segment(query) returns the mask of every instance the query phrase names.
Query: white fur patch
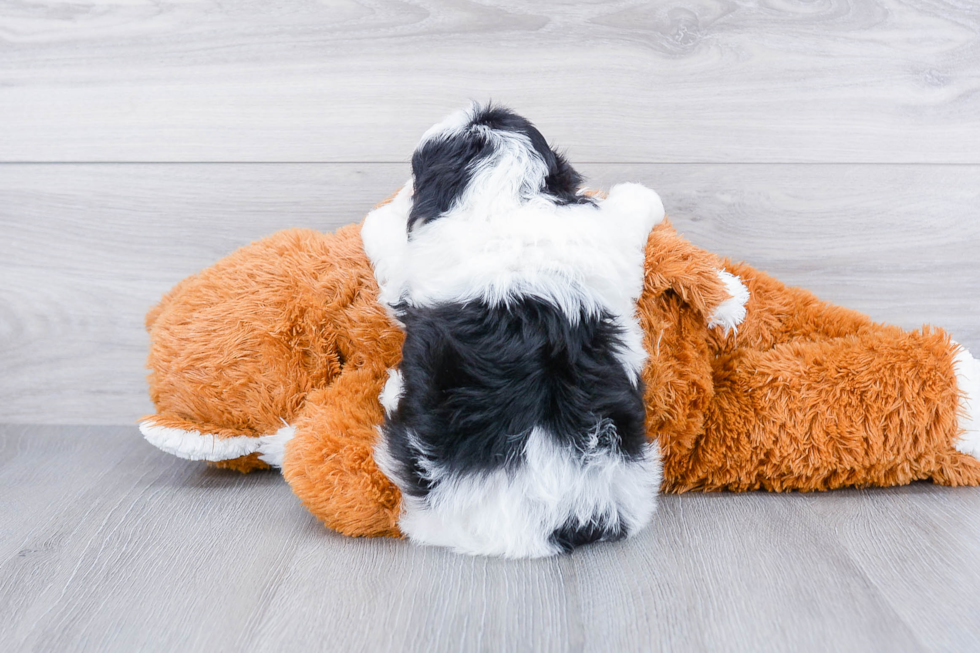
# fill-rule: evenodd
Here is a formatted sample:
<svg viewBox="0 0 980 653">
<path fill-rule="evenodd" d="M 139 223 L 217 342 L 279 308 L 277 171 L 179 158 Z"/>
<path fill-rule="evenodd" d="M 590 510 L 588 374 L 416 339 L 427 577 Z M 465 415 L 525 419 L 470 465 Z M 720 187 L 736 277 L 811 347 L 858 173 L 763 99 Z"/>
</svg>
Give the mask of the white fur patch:
<svg viewBox="0 0 980 653">
<path fill-rule="evenodd" d="M 980 361 L 973 358 L 969 351 L 960 346 L 954 358 L 954 369 L 956 373 L 958 388 L 961 394 L 960 403 L 961 414 L 960 425 L 962 432 L 955 445 L 957 450 L 980 459 Z"/>
<path fill-rule="evenodd" d="M 402 270 L 408 242 L 407 225 L 412 205 L 413 185 L 410 179 L 389 203 L 375 209 L 368 214 L 361 228 L 361 236 L 365 252 L 372 264 L 374 275 L 380 289 L 379 300 L 387 309 L 398 302 L 402 280 Z"/>
<path fill-rule="evenodd" d="M 549 301 L 576 320 L 582 305 L 593 314 L 606 307 L 613 315 L 632 315 L 643 284 L 644 249 L 649 231 L 663 219 L 663 207 L 656 193 L 635 183 L 615 186 L 598 206 L 582 205 L 558 206 L 542 198 L 491 212 L 463 204 L 446 215 L 414 230 L 410 247 L 404 234 L 411 205 L 409 195 L 405 202 L 391 203 L 367 215 L 361 235 L 382 291 L 379 300 L 390 306 L 403 300 L 414 306 L 432 306 L 443 303 L 482 300 L 491 305 L 503 304 L 521 295 Z"/>
<path fill-rule="evenodd" d="M 415 229 L 410 245 L 406 234 L 411 202 L 411 188 L 407 184 L 394 201 L 368 214 L 360 234 L 380 288 L 379 301 L 389 308 L 401 301 L 417 306 L 481 300 L 491 305 L 505 304 L 522 295 L 548 301 L 563 311 L 570 320 L 577 321 L 582 308 L 594 316 L 605 310 L 614 315 L 624 330 L 624 348 L 618 356 L 635 381 L 647 357 L 642 347 L 642 333 L 635 316 L 635 303 L 642 291 L 645 247 L 650 230 L 665 218 L 662 202 L 655 192 L 638 184 L 622 184 L 612 187 L 607 198 L 596 205 L 558 206 L 542 198 L 503 206 L 497 201 L 490 210 L 470 194 L 445 216 Z"/>
<path fill-rule="evenodd" d="M 260 437 L 259 456 L 260 460 L 272 466 L 281 468 L 282 466 L 286 445 L 295 435 L 295 427 L 291 426 L 287 424 L 272 435 L 264 436 Z"/>
<path fill-rule="evenodd" d="M 215 462 L 234 459 L 260 451 L 259 458 L 270 465 L 281 467 L 285 445 L 295 434 L 294 427 L 286 425 L 272 435 L 258 437 L 246 436 L 236 436 L 224 438 L 198 431 L 159 426 L 151 420 L 140 422 L 139 429 L 148 442 L 165 452 L 187 460 Z"/>
<path fill-rule="evenodd" d="M 224 438 L 194 430 L 184 430 L 176 428 L 159 426 L 151 420 L 140 422 L 139 429 L 149 443 L 170 454 L 189 460 L 204 460 L 213 462 L 233 459 L 251 454 L 259 449 L 260 438 L 245 436 L 236 436 Z"/>
<path fill-rule="evenodd" d="M 451 134 L 460 131 L 466 127 L 472 119 L 474 113 L 478 107 L 477 103 L 473 102 L 470 107 L 458 110 L 452 113 L 440 122 L 433 125 L 421 137 L 416 149 L 420 148 L 424 143 L 438 136 Z"/>
<path fill-rule="evenodd" d="M 421 461 L 426 478 L 437 485 L 424 499 L 403 493 L 403 511 L 398 527 L 414 542 L 449 547 L 460 553 L 516 558 L 550 556 L 561 551 L 550 539 L 553 533 L 570 522 L 581 524 L 600 521 L 633 534 L 645 527 L 654 513 L 661 480 L 661 463 L 657 443 L 648 443 L 640 460 L 628 460 L 617 454 L 592 448 L 580 459 L 570 451 L 555 445 L 549 435 L 540 429 L 533 429 L 525 448 L 525 459 L 515 471 L 500 470 L 455 476 L 426 461 L 423 450 Z M 392 478 L 397 478 L 382 438 L 377 448 L 375 458 L 380 468 Z M 593 443 L 600 441 L 597 430 Z"/>
<path fill-rule="evenodd" d="M 402 384 L 402 376 L 399 370 L 393 368 L 388 370 L 388 379 L 379 397 L 380 402 L 389 416 L 396 410 L 403 391 Z"/>
<path fill-rule="evenodd" d="M 746 316 L 746 305 L 750 296 L 748 290 L 742 282 L 740 278 L 724 270 L 718 270 L 718 275 L 725 285 L 730 298 L 722 302 L 716 309 L 710 318 L 708 324 L 709 328 L 722 326 L 726 334 L 736 329 L 744 320 Z"/>
</svg>

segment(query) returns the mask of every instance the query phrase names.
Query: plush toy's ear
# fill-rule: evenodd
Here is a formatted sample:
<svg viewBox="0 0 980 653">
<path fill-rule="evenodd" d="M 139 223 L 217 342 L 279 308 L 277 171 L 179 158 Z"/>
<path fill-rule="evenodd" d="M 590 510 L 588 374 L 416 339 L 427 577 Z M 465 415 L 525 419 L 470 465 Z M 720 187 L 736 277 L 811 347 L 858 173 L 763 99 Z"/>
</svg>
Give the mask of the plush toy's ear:
<svg viewBox="0 0 980 653">
<path fill-rule="evenodd" d="M 724 270 L 724 262 L 715 255 L 696 247 L 678 234 L 666 218 L 651 233 L 647 243 L 645 266 L 645 290 L 660 293 L 670 290 L 676 293 L 689 306 L 703 315 L 709 327 L 722 327 L 728 332 L 736 328 L 744 320 L 749 294 L 743 283 L 735 276 Z"/>
</svg>

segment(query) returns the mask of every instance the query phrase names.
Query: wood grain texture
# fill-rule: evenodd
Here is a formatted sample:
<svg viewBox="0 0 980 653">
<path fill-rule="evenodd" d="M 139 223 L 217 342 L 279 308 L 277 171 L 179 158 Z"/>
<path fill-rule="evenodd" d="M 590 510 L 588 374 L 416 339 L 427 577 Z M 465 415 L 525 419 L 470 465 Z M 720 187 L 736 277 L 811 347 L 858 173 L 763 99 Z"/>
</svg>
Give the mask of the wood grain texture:
<svg viewBox="0 0 980 653">
<path fill-rule="evenodd" d="M 716 0 L 689 2 L 465 2 L 458 0 L 222 3 L 214 0 L 81 4 L 13 0 L 0 7 L 0 143 L 0 161 L 404 161 L 423 129 L 470 99 L 505 101 L 530 117 L 581 162 L 980 162 L 980 7 L 969 0 L 778 0 L 762 3 Z"/>
<path fill-rule="evenodd" d="M 854 560 L 856 571 L 879 592 L 886 603 L 919 637 L 920 642 L 935 650 L 968 651 L 980 649 L 980 628 L 972 602 L 964 603 L 954 598 L 964 591 L 973 593 L 980 585 L 980 492 L 975 488 L 960 488 L 945 492 L 939 487 L 926 483 L 889 490 L 875 489 L 859 492 L 808 496 L 809 507 L 826 530 L 833 533 L 845 553 Z M 922 608 L 929 603 L 943 608 L 935 611 Z"/>
<path fill-rule="evenodd" d="M 393 650 L 462 651 L 877 651 L 972 650 L 980 639 L 975 607 L 980 601 L 980 568 L 976 547 L 980 490 L 939 488 L 922 484 L 886 490 L 799 494 L 694 494 L 665 497 L 653 526 L 629 541 L 580 549 L 571 556 L 519 562 L 461 556 L 396 540 L 346 538 L 324 530 L 304 511 L 277 473 L 236 474 L 172 458 L 144 443 L 134 427 L 0 426 L 0 488 L 0 638 L 6 650 L 132 651 Z"/>
<path fill-rule="evenodd" d="M 0 278 L 0 381 L 0 420 L 16 423 L 128 423 L 151 411 L 142 370 L 148 341 L 141 322 L 146 311 L 173 284 L 244 244 L 284 227 L 300 226 L 329 230 L 357 219 L 409 176 L 406 164 L 300 164 L 287 165 L 0 165 Z M 867 312 L 876 319 L 914 329 L 928 322 L 947 328 L 962 344 L 980 351 L 980 262 L 980 222 L 975 217 L 980 201 L 980 166 L 656 165 L 589 164 L 581 168 L 598 187 L 630 179 L 660 189 L 669 213 L 683 234 L 706 249 L 749 262 L 791 284 L 808 287 L 826 299 Z"/>
</svg>

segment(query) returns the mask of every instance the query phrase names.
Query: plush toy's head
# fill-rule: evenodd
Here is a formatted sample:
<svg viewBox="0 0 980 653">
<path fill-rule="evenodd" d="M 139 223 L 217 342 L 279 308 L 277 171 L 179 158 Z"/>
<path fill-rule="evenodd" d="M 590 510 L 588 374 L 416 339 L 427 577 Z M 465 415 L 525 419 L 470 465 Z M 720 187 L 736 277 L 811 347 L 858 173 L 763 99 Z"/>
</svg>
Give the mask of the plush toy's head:
<svg viewBox="0 0 980 653">
<path fill-rule="evenodd" d="M 414 196 L 409 221 L 409 230 L 438 218 L 456 207 L 492 210 L 536 200 L 543 200 L 562 205 L 592 201 L 578 192 L 582 178 L 558 151 L 552 148 L 541 133 L 526 119 L 502 107 L 474 105 L 454 113 L 428 130 L 423 136 L 412 158 Z"/>
</svg>

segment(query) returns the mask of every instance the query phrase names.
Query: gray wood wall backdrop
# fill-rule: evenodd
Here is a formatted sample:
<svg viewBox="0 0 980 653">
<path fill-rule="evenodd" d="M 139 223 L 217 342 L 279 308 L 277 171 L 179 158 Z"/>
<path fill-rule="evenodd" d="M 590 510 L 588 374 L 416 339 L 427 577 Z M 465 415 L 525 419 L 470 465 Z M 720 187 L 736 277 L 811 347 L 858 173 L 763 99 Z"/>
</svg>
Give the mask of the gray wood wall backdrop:
<svg viewBox="0 0 980 653">
<path fill-rule="evenodd" d="M 357 219 L 408 176 L 407 157 L 423 129 L 470 99 L 503 101 L 530 117 L 599 186 L 632 179 L 658 188 L 675 223 L 694 241 L 872 315 L 908 327 L 937 323 L 974 350 L 980 346 L 980 4 L 969 0 L 698 0 L 694 2 L 495 2 L 359 0 L 229 3 L 213 1 L 105 3 L 6 0 L 0 11 L 0 423 L 128 424 L 151 409 L 145 391 L 143 314 L 171 285 L 241 245 L 285 226 L 329 229 Z"/>
</svg>

